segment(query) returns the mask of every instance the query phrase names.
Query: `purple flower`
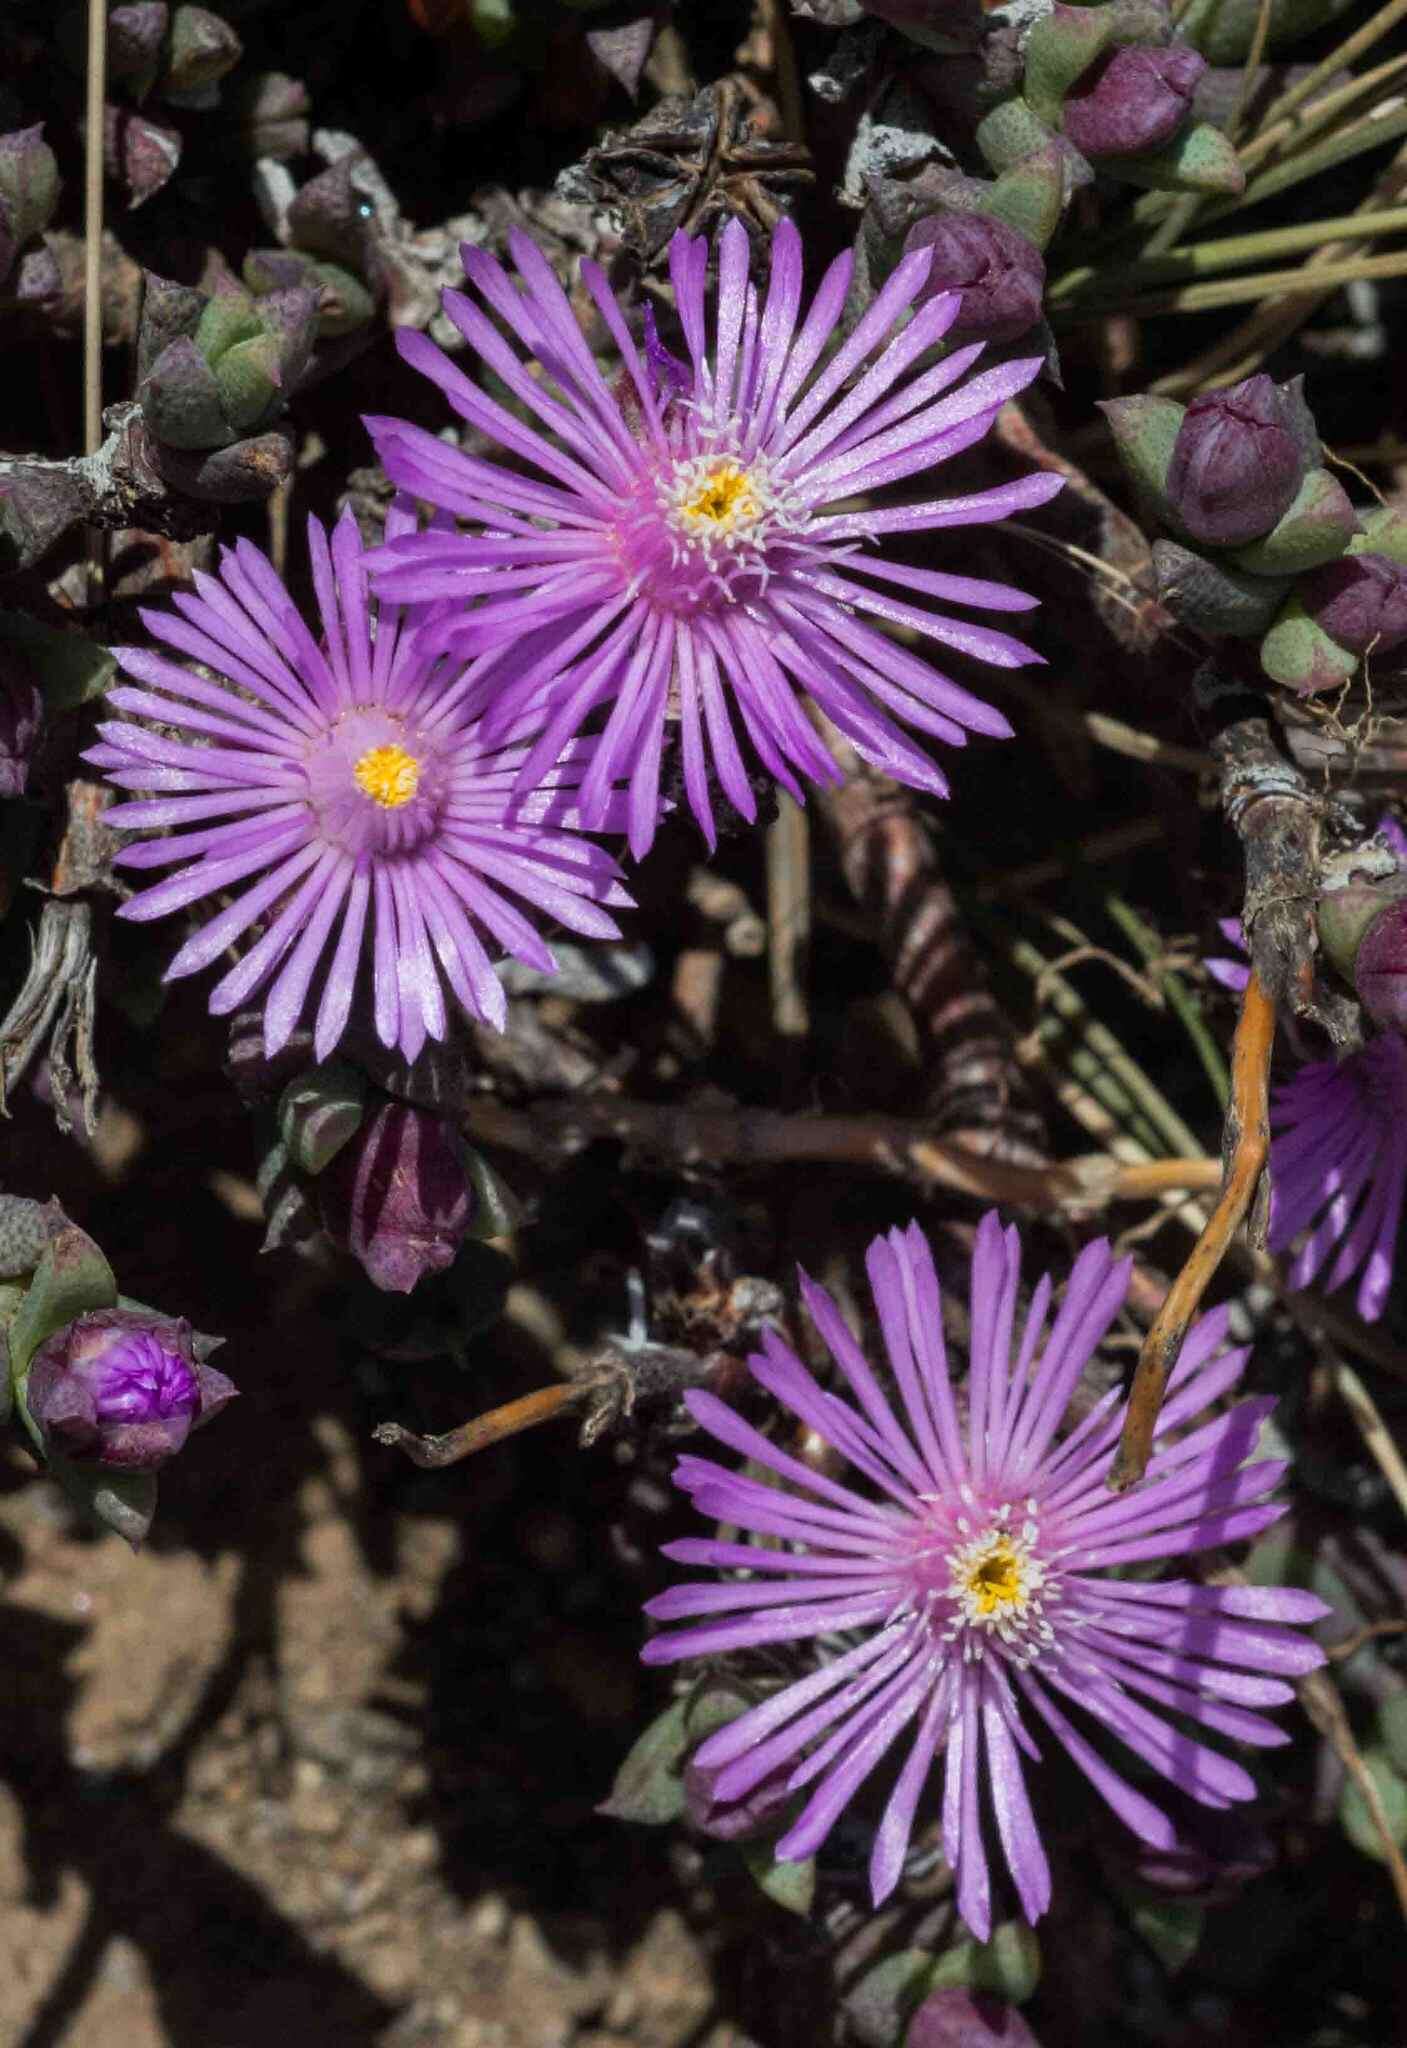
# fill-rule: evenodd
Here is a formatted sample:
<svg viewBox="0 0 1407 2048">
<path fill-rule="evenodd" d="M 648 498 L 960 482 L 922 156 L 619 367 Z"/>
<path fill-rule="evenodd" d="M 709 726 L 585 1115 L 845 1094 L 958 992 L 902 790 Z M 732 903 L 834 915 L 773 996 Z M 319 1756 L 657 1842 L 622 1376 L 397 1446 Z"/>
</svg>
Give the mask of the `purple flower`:
<svg viewBox="0 0 1407 2048">
<path fill-rule="evenodd" d="M 685 391 L 648 338 L 643 358 L 601 270 L 584 262 L 581 275 L 625 367 L 608 385 L 545 258 L 525 235 L 510 237 L 519 283 L 485 252 L 465 245 L 464 268 L 488 311 L 460 292 L 445 293 L 448 317 L 533 423 L 488 396 L 421 333 L 399 331 L 402 356 L 436 382 L 475 434 L 503 448 L 513 468 L 456 450 L 422 429 L 388 417 L 367 421 L 385 468 L 399 485 L 469 525 L 389 542 L 374 565 L 380 591 L 403 601 L 456 600 L 461 608 L 446 636 L 494 698 L 486 723 L 492 735 L 528 714 L 543 728 L 519 773 L 526 790 L 591 715 L 611 708 L 579 801 L 587 825 L 602 826 L 612 777 L 630 775 L 629 844 L 637 858 L 652 844 L 666 731 L 677 725 L 688 802 L 711 846 L 715 837 L 710 767 L 729 802 L 750 820 L 757 812 L 737 728 L 771 777 L 800 799 L 798 778 L 834 784 L 841 774 L 802 708 L 809 696 L 867 759 L 902 782 L 945 795 L 945 778 L 900 724 L 958 745 L 968 729 L 1008 737 L 1007 720 L 876 627 L 882 620 L 1002 667 L 1039 659 L 1009 636 L 908 601 L 911 594 L 984 610 L 1025 611 L 1034 600 L 1002 584 L 883 560 L 869 542 L 1002 518 L 1053 497 L 1061 480 L 1047 471 L 969 495 L 900 506 L 842 509 L 970 447 L 1043 365 L 1038 355 L 960 381 L 981 351 L 971 344 L 932 364 L 931 353 L 959 315 L 957 294 L 914 307 L 929 274 L 927 252 L 906 255 L 853 329 L 824 361 L 846 302 L 852 258 L 835 260 L 802 318 L 802 243 L 793 224 L 778 225 L 764 301 L 748 280 L 748 234 L 732 220 L 719 238 L 717 310 L 705 311 L 706 243 L 678 233 L 670 244 L 670 268 L 689 365 Z M 493 313 L 548 374 L 535 376 L 488 315 Z"/>
<path fill-rule="evenodd" d="M 190 1324 L 142 1311 L 116 1308 L 85 1313 L 44 1342 L 37 1350 L 29 1371 L 27 1397 L 30 1413 L 46 1444 L 73 1461 L 127 1469 L 155 1469 L 181 1450 L 192 1428 L 212 1418 L 237 1392 L 228 1378 L 196 1359 Z"/>
<path fill-rule="evenodd" d="M 643 1654 L 651 1664 L 808 1640 L 821 1646 L 814 1668 L 708 1738 L 694 1755 L 718 1798 L 741 1799 L 787 1760 L 790 1790 L 813 1789 L 774 1853 L 784 1861 L 815 1853 L 869 1774 L 907 1732 L 913 1736 L 875 1834 L 869 1877 L 876 1904 L 898 1883 L 930 1765 L 945 1752 L 940 1825 L 964 1920 L 984 1940 L 994 1917 L 986 1837 L 992 1827 L 1029 1920 L 1049 1904 L 1050 1874 L 1020 1758 L 1038 1756 L 1030 1724 L 1043 1725 L 1136 1836 L 1171 1849 L 1177 1833 L 1159 1807 L 1118 1772 L 1083 1730 L 1117 1739 L 1145 1773 L 1216 1809 L 1256 1794 L 1250 1774 L 1186 1726 L 1260 1747 L 1288 1739 L 1257 1710 L 1287 1702 L 1293 1678 L 1322 1662 L 1318 1647 L 1283 1625 L 1315 1621 L 1327 1610 L 1309 1592 L 1113 1577 L 1113 1571 L 1251 1539 L 1284 1511 L 1265 1499 L 1285 1469 L 1279 1460 L 1246 1464 L 1272 1400 L 1249 1401 L 1189 1428 L 1240 1379 L 1246 1351 L 1216 1356 L 1227 1326 L 1225 1310 L 1200 1320 L 1172 1377 L 1149 1474 L 1132 1494 L 1112 1496 L 1105 1483 L 1125 1404 L 1112 1389 L 1062 1438 L 1058 1433 L 1078 1380 L 1123 1302 L 1131 1269 L 1100 1240 L 1082 1251 L 1043 1345 L 1052 1282 L 1042 1277 L 1018 1334 L 1019 1235 L 990 1213 L 980 1225 L 972 1263 L 970 1359 L 962 1414 L 945 1353 L 939 1287 L 930 1251 L 916 1223 L 871 1245 L 868 1270 L 901 1412 L 897 1413 L 828 1294 L 802 1274 L 802 1297 L 854 1400 L 824 1390 L 775 1334 L 750 1367 L 758 1383 L 870 1483 L 870 1497 L 794 1458 L 707 1392 L 686 1395 L 696 1422 L 782 1482 L 764 1483 L 697 1456 L 682 1457 L 674 1476 L 704 1516 L 764 1538 L 760 1545 L 696 1537 L 665 1547 L 672 1559 L 745 1575 L 675 1587 L 648 1604 L 656 1619 L 698 1624 L 654 1638 Z"/>
<path fill-rule="evenodd" d="M 1274 1091 L 1272 1102 L 1270 1248 L 1281 1253 L 1307 1232 L 1289 1267 L 1290 1286 L 1299 1289 L 1318 1283 L 1330 1292 L 1359 1274 L 1356 1303 L 1363 1320 L 1376 1320 L 1383 1312 L 1391 1285 L 1407 1170 L 1407 1045 L 1394 1033 L 1376 1037 L 1342 1061 L 1327 1060 L 1306 1066 Z"/>
<path fill-rule="evenodd" d="M 376 1033 L 408 1061 L 448 1027 L 443 983 L 468 1013 L 502 1029 L 507 1005 L 485 941 L 547 973 L 555 960 L 513 897 L 592 938 L 619 935 L 603 904 L 628 904 L 614 861 L 579 835 L 576 789 L 591 766 L 597 743 L 579 739 L 548 760 L 539 746 L 528 788 L 520 787 L 527 748 L 520 720 L 486 736 L 480 684 L 428 646 L 419 621 L 368 601 L 363 547 L 349 512 L 331 537 L 309 520 L 312 565 L 324 639 L 315 640 L 265 557 L 245 540 L 224 554 L 219 577 L 196 575 L 197 594 L 175 597 L 177 614 L 141 613 L 154 636 L 216 672 L 210 681 L 156 652 L 119 650 L 118 663 L 143 686 L 111 689 L 108 703 L 180 734 L 125 720 L 100 727 L 104 742 L 86 755 L 120 788 L 152 793 L 106 813 L 114 825 L 171 834 L 124 848 L 116 858 L 131 868 L 179 867 L 178 874 L 130 899 L 119 914 L 144 921 L 233 893 L 171 961 L 168 979 L 206 968 L 256 927 L 259 936 L 211 992 L 211 1011 L 228 1014 L 267 987 L 263 1032 L 270 1057 L 289 1041 L 317 977 L 315 1057 L 328 1057 L 347 1025 L 364 950 L 369 952 Z M 603 825 L 619 828 L 623 798 L 606 793 L 596 808 Z M 406 532 L 412 517 L 394 508 L 386 531 Z"/>
<path fill-rule="evenodd" d="M 1390 1031 L 1341 1059 L 1307 1064 L 1271 1091 L 1269 1246 L 1275 1253 L 1287 1252 L 1302 1232 L 1309 1232 L 1289 1266 L 1288 1283 L 1295 1291 L 1320 1282 L 1330 1292 L 1359 1273 L 1356 1308 L 1366 1322 L 1382 1316 L 1391 1284 L 1407 1168 L 1407 1044 Z M 1207 959 L 1207 970 L 1225 986 L 1240 993 L 1250 976 L 1244 962 Z M 1245 946 L 1239 920 L 1222 920 L 1220 929 L 1235 946 Z M 1394 837 L 1399 829 L 1387 818 L 1377 828 L 1380 836 Z"/>
</svg>

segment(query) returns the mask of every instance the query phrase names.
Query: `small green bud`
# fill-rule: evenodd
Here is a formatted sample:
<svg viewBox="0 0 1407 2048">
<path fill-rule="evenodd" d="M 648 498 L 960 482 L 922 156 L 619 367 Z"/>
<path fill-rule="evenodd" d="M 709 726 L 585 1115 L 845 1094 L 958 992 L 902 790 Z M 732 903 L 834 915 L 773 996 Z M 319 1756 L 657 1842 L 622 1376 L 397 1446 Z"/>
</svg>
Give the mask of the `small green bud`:
<svg viewBox="0 0 1407 2048">
<path fill-rule="evenodd" d="M 1038 248 L 1044 251 L 1060 224 L 1066 197 L 1066 169 L 1062 150 L 1054 142 L 1038 149 L 1002 173 L 976 197 L 972 210 L 989 213 L 1024 235 Z"/>
</svg>

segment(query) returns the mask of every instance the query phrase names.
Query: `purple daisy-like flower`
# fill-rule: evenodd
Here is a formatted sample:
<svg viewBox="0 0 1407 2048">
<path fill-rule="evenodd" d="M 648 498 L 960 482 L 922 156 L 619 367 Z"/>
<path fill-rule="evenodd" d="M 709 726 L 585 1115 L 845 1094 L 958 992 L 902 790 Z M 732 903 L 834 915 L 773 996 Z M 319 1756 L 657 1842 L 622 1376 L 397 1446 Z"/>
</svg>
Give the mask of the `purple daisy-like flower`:
<svg viewBox="0 0 1407 2048">
<path fill-rule="evenodd" d="M 1000 583 L 885 560 L 866 545 L 882 538 L 996 520 L 1047 501 L 1063 480 L 1047 471 L 974 494 L 878 509 L 858 502 L 973 445 L 1043 365 L 1036 355 L 965 378 L 982 344 L 930 359 L 960 310 L 956 292 L 917 305 L 931 264 L 927 249 L 906 254 L 856 325 L 823 364 L 846 302 L 851 256 L 829 267 L 803 318 L 801 237 L 788 221 L 777 227 L 765 300 L 750 283 L 748 234 L 733 220 L 719 237 L 717 311 L 706 312 L 707 243 L 676 234 L 669 263 L 689 364 L 677 364 L 650 334 L 643 356 L 600 269 L 585 262 L 580 274 L 620 354 L 624 372 L 614 389 L 601 374 L 548 261 L 525 235 L 509 238 L 519 283 L 484 251 L 464 246 L 464 269 L 488 310 L 450 290 L 444 308 L 471 348 L 531 418 L 528 424 L 483 392 L 424 335 L 400 330 L 400 353 L 437 384 L 472 429 L 518 460 L 512 470 L 391 417 L 367 420 L 382 462 L 398 485 L 469 525 L 389 542 L 373 568 L 379 590 L 405 601 L 457 600 L 452 642 L 495 693 L 489 729 L 534 710 L 543 729 L 520 774 L 526 788 L 586 720 L 609 705 L 600 747 L 580 789 L 583 818 L 600 825 L 612 777 L 630 778 L 629 844 L 639 858 L 654 837 L 666 729 L 677 720 L 685 793 L 710 846 L 715 840 L 710 764 L 727 799 L 748 820 L 757 813 L 734 717 L 769 775 L 800 800 L 800 779 L 833 784 L 841 775 L 802 706 L 808 696 L 868 760 L 901 781 L 943 796 L 947 781 L 903 725 L 957 746 L 969 730 L 1008 737 L 1006 718 L 876 627 L 882 620 L 994 665 L 1013 667 L 1041 659 L 1009 635 L 932 610 L 926 599 L 997 612 L 1026 611 L 1035 600 Z M 489 315 L 529 352 L 526 364 Z"/>
<path fill-rule="evenodd" d="M 519 789 L 528 743 L 520 722 L 486 736 L 481 689 L 428 643 L 419 620 L 369 598 L 362 541 L 348 512 L 329 538 L 315 519 L 307 529 L 323 639 L 316 640 L 266 558 L 245 540 L 223 553 L 219 576 L 196 575 L 196 593 L 175 596 L 175 613 L 142 612 L 152 635 L 214 673 L 211 680 L 155 651 L 119 649 L 116 660 L 135 683 L 110 690 L 107 702 L 130 717 L 101 726 L 102 742 L 86 755 L 118 788 L 148 793 L 105 813 L 112 825 L 170 834 L 124 847 L 116 859 L 130 868 L 180 870 L 122 905 L 120 916 L 148 921 L 237 891 L 174 956 L 167 979 L 206 969 L 248 932 L 259 936 L 211 992 L 210 1009 L 224 1015 L 264 991 L 264 1037 L 270 1056 L 289 1041 L 319 976 L 314 1028 L 316 1058 L 328 1057 L 348 1023 L 364 950 L 370 952 L 375 1031 L 409 1061 L 448 1028 L 444 983 L 467 1013 L 502 1029 L 507 1005 L 487 944 L 547 972 L 554 956 L 514 898 L 591 938 L 619 936 L 603 905 L 629 905 L 612 858 L 580 835 L 576 790 L 591 766 L 596 743 L 578 739 L 535 767 L 530 790 Z M 596 814 L 609 829 L 623 824 L 623 795 L 607 793 Z M 397 506 L 386 521 L 392 536 L 413 524 L 413 514 Z"/>
<path fill-rule="evenodd" d="M 685 1396 L 698 1424 L 771 1476 L 770 1484 L 689 1454 L 674 1475 L 704 1515 L 764 1539 L 760 1545 L 695 1537 L 665 1547 L 671 1559 L 733 1573 L 725 1582 L 679 1585 L 648 1604 L 654 1618 L 696 1624 L 651 1640 L 644 1659 L 657 1664 L 781 1643 L 817 1642 L 821 1661 L 706 1740 L 694 1756 L 718 1800 L 740 1799 L 785 1764 L 789 1790 L 810 1795 L 774 1850 L 782 1861 L 814 1854 L 866 1778 L 909 1732 L 913 1736 L 876 1831 L 869 1875 L 876 1904 L 898 1883 L 929 1769 L 943 1752 L 942 1835 L 964 1921 L 983 1940 L 992 1925 L 992 1884 L 984 1835 L 994 1829 L 1026 1917 L 1034 1921 L 1050 1902 L 1050 1871 L 1020 1758 L 1038 1756 L 1030 1725 L 1043 1725 L 1135 1835 L 1161 1849 L 1178 1840 L 1170 1819 L 1109 1762 L 1076 1723 L 1119 1739 L 1139 1767 L 1213 1809 L 1254 1797 L 1255 1783 L 1241 1764 L 1199 1738 L 1203 1732 L 1262 1747 L 1289 1739 L 1259 1710 L 1288 1701 L 1291 1680 L 1323 1661 L 1318 1646 L 1290 1629 L 1328 1611 L 1308 1592 L 1118 1577 L 1121 1570 L 1252 1538 L 1285 1511 L 1266 1499 L 1285 1468 L 1281 1460 L 1246 1463 L 1273 1400 L 1253 1400 L 1199 1421 L 1240 1380 L 1247 1352 L 1219 1353 L 1227 1313 L 1207 1315 L 1190 1334 L 1172 1379 L 1147 1477 L 1130 1495 L 1112 1496 L 1105 1484 L 1125 1405 L 1112 1389 L 1063 1438 L 1059 1432 L 1077 1382 L 1124 1300 L 1130 1268 L 1101 1240 L 1082 1251 L 1049 1331 L 1050 1277 L 1040 1279 L 1018 1334 L 1019 1235 L 990 1213 L 980 1225 L 972 1263 L 970 1352 L 964 1419 L 945 1355 L 939 1287 L 930 1250 L 916 1223 L 871 1245 L 868 1270 L 900 1408 L 898 1413 L 827 1292 L 801 1274 L 803 1300 L 854 1400 L 824 1390 L 774 1333 L 749 1366 L 758 1383 L 870 1483 L 872 1498 L 788 1454 L 708 1392 Z"/>
<path fill-rule="evenodd" d="M 1380 1318 L 1392 1283 L 1407 1178 L 1407 1044 L 1389 1030 L 1343 1058 L 1308 1063 L 1271 1090 L 1269 1248 L 1286 1253 L 1307 1232 L 1287 1271 L 1290 1288 L 1298 1290 L 1318 1283 L 1331 1292 L 1359 1274 L 1355 1306 L 1365 1322 Z M 1243 958 L 1206 958 L 1208 973 L 1233 992 L 1243 992 L 1250 975 Z M 1239 919 L 1219 920 L 1222 935 L 1244 952 L 1244 933 Z M 1376 829 L 1396 853 L 1403 840 L 1396 822 L 1385 818 Z"/>
<path fill-rule="evenodd" d="M 1285 1252 L 1306 1232 L 1289 1265 L 1289 1284 L 1297 1290 L 1318 1283 L 1331 1292 L 1358 1274 L 1356 1306 L 1365 1321 L 1377 1320 L 1385 1308 L 1393 1276 L 1407 1174 L 1407 1047 L 1396 1033 L 1384 1033 L 1341 1061 L 1327 1060 L 1305 1066 L 1274 1091 L 1271 1103 L 1271 1203 L 1268 1241 L 1273 1252 Z"/>
</svg>

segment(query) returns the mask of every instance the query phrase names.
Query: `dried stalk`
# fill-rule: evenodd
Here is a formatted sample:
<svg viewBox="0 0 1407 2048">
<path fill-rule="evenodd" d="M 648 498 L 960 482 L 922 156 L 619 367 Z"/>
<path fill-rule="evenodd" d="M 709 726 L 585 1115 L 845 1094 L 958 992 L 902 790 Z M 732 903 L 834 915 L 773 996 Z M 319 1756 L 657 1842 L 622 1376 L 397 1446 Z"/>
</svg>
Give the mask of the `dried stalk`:
<svg viewBox="0 0 1407 2048">
<path fill-rule="evenodd" d="M 898 1174 L 927 1188 L 941 1186 L 985 1202 L 1044 1213 L 1089 1214 L 1119 1199 L 1145 1199 L 1178 1187 L 1201 1193 L 1217 1185 L 1222 1168 L 1211 1158 L 1191 1157 L 1128 1165 L 1100 1154 L 1040 1167 L 999 1159 L 946 1139 L 930 1136 L 912 1120 L 887 1116 L 790 1115 L 749 1109 L 699 1110 L 600 1096 L 583 1099 L 546 1101 L 515 1109 L 488 1098 L 471 1100 L 460 1110 L 460 1126 L 472 1143 L 502 1146 L 549 1163 L 565 1159 L 594 1142 L 610 1139 L 678 1165 L 725 1164 L 761 1167 L 810 1160 Z"/>
<path fill-rule="evenodd" d="M 1250 1209 L 1269 1151 L 1268 1076 L 1276 1007 L 1253 969 L 1245 994 L 1233 1049 L 1232 1097 L 1224 1132 L 1225 1171 L 1221 1195 L 1208 1222 L 1174 1282 L 1146 1337 L 1134 1379 L 1121 1439 L 1109 1479 L 1111 1489 L 1124 1492 L 1144 1475 L 1151 1452 L 1164 1394 L 1188 1328 L 1238 1226 Z"/>
</svg>

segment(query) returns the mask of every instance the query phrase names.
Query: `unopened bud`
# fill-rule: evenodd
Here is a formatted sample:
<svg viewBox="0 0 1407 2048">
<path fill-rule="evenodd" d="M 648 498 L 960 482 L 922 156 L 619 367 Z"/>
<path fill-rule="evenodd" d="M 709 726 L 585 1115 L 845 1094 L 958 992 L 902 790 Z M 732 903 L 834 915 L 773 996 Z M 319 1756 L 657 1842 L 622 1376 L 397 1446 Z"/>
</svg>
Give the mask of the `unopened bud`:
<svg viewBox="0 0 1407 2048">
<path fill-rule="evenodd" d="M 1009 341 L 1026 332 L 1041 316 L 1046 269 L 1040 252 L 1026 236 L 996 217 L 978 212 L 946 212 L 932 215 L 911 228 L 904 245 L 905 253 L 927 248 L 931 253 L 931 266 L 918 302 L 944 291 L 959 290 L 963 296 L 960 310 L 949 331 L 949 339 Z"/>
<path fill-rule="evenodd" d="M 48 1447 L 71 1461 L 132 1470 L 153 1470 L 181 1450 L 191 1430 L 212 1417 L 236 1395 L 233 1383 L 198 1359 L 189 1323 L 140 1310 L 109 1308 L 83 1314 L 40 1345 L 30 1365 L 26 1397 L 31 1417 Z"/>
<path fill-rule="evenodd" d="M 1194 399 L 1189 405 L 1173 449 L 1167 484 L 1168 496 L 1176 521 L 1195 539 L 1214 546 L 1234 546 L 1255 540 L 1275 526 L 1293 502 L 1308 463 L 1293 408 L 1285 393 L 1263 372 L 1238 384 Z"/>
<path fill-rule="evenodd" d="M 1383 554 L 1369 551 L 1342 556 L 1308 576 L 1299 588 L 1307 614 L 1336 642 L 1351 654 L 1384 653 L 1407 640 L 1407 568 Z"/>
<path fill-rule="evenodd" d="M 1017 2007 L 967 1988 L 951 1987 L 931 1992 L 915 2010 L 902 2037 L 906 2048 L 978 2048 L 978 2044 L 990 2043 L 992 2048 L 1041 2048 Z"/>
<path fill-rule="evenodd" d="M 1380 1027 L 1407 1032 L 1407 894 L 1399 893 L 1380 907 L 1366 925 L 1351 956 L 1353 985 L 1367 1013 Z M 1325 906 L 1333 904 L 1332 895 L 1321 904 L 1321 929 Z M 1407 877 L 1402 886 L 1407 891 Z"/>
<path fill-rule="evenodd" d="M 1062 128 L 1069 141 L 1090 159 L 1138 154 L 1167 145 L 1191 116 L 1193 93 L 1207 68 L 1205 59 L 1184 43 L 1162 48 L 1127 47 L 1114 50 L 1098 60 L 1065 96 Z"/>
<path fill-rule="evenodd" d="M 452 1264 L 474 1221 L 475 1198 L 458 1138 L 445 1121 L 408 1103 L 389 1101 L 343 1147 L 315 1183 L 324 1225 L 334 1242 L 354 1255 L 375 1285 L 386 1291 L 409 1293 L 426 1274 L 444 1271 Z"/>
<path fill-rule="evenodd" d="M 691 1763 L 684 1768 L 683 1779 L 686 1817 L 697 1830 L 713 1839 L 726 1842 L 750 1840 L 777 1830 L 790 1797 L 789 1782 L 794 1766 L 783 1763 L 742 1796 L 730 1801 L 720 1800 L 713 1789 L 719 1772 Z"/>
</svg>

